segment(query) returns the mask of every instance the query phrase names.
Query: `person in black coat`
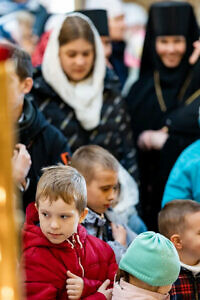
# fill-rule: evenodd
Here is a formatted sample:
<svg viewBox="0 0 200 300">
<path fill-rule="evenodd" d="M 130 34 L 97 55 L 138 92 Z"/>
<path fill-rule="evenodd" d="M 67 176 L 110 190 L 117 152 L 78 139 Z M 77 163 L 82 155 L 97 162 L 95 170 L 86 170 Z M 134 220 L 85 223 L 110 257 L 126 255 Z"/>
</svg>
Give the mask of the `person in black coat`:
<svg viewBox="0 0 200 300">
<path fill-rule="evenodd" d="M 138 178 L 135 147 L 134 147 L 130 125 L 130 119 L 126 109 L 125 101 L 121 97 L 119 91 L 119 83 L 118 79 L 111 70 L 107 70 L 105 75 L 105 59 L 101 41 L 96 29 L 90 20 L 82 14 L 77 13 L 66 16 L 54 29 L 49 39 L 44 56 L 42 67 L 42 71 L 38 70 L 34 77 L 34 85 L 29 97 L 33 97 L 39 108 L 50 122 L 62 131 L 67 138 L 72 151 L 83 145 L 90 144 L 97 144 L 109 150 L 129 172 L 137 181 Z"/>
<path fill-rule="evenodd" d="M 16 125 L 16 131 L 17 143 L 14 147 L 14 152 L 12 160 L 13 166 L 13 176 L 16 184 L 23 193 L 22 196 L 23 204 L 22 204 L 24 211 L 29 203 L 35 200 L 35 196 L 37 183 L 41 175 L 41 168 L 58 163 L 62 163 L 67 164 L 68 158 L 70 154 L 70 149 L 67 140 L 59 130 L 47 122 L 42 114 L 35 105 L 35 104 L 23 97 L 31 90 L 33 84 L 32 75 L 32 67 L 30 57 L 26 52 L 14 46 L 1 44 L 1 48 L 6 47 L 10 52 L 10 56 L 13 60 L 15 68 L 10 80 L 9 87 L 11 91 L 10 102 L 11 111 L 13 120 Z"/>
<path fill-rule="evenodd" d="M 143 216 L 147 224 L 150 229 L 156 229 L 157 221 L 157 213 L 160 209 L 160 205 L 164 186 L 170 171 L 173 165 L 181 151 L 195 140 L 199 138 L 200 132 L 198 121 L 199 108 L 200 104 L 200 63 L 198 59 L 194 65 L 190 64 L 193 51 L 194 42 L 198 40 L 199 36 L 199 30 L 191 4 L 184 2 L 160 2 L 152 5 L 150 9 L 143 51 L 141 67 L 139 80 L 133 85 L 126 99 L 132 119 L 132 128 L 134 132 L 139 154 L 139 168 L 141 176 L 141 200 Z"/>
<path fill-rule="evenodd" d="M 67 140 L 63 135 L 57 128 L 52 125 L 48 123 L 42 114 L 35 105 L 34 103 L 26 99 L 24 100 L 23 111 L 21 117 L 23 118 L 19 119 L 17 130 L 20 146 L 18 143 L 15 147 L 15 149 L 18 149 L 18 155 L 21 149 L 21 145 L 23 145 L 30 156 L 31 162 L 30 168 L 26 176 L 26 182 L 28 179 L 29 183 L 28 186 L 22 187 L 21 188 L 23 191 L 23 206 L 24 210 L 29 203 L 35 200 L 35 194 L 38 181 L 42 173 L 41 170 L 42 168 L 59 163 L 67 164 L 69 159 L 70 153 L 70 149 Z"/>
</svg>

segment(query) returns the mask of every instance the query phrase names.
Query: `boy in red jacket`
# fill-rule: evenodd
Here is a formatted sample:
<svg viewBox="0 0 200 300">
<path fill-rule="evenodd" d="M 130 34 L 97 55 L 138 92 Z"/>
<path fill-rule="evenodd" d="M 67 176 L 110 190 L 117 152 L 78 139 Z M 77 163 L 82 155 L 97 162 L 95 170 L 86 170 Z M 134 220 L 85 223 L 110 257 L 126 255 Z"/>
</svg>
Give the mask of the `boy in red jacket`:
<svg viewBox="0 0 200 300">
<path fill-rule="evenodd" d="M 23 231 L 23 264 L 25 272 L 25 287 L 28 300 L 34 300 L 45 299 L 51 300 L 82 299 L 111 299 L 111 289 L 106 289 L 113 280 L 117 267 L 114 254 L 109 245 L 95 237 L 88 235 L 85 229 L 80 225 L 87 213 L 86 205 L 87 199 L 86 183 L 82 175 L 72 167 L 59 165 L 46 168 L 38 183 L 36 195 L 36 201 L 35 206 L 31 203 L 27 209 L 26 222 Z"/>
</svg>

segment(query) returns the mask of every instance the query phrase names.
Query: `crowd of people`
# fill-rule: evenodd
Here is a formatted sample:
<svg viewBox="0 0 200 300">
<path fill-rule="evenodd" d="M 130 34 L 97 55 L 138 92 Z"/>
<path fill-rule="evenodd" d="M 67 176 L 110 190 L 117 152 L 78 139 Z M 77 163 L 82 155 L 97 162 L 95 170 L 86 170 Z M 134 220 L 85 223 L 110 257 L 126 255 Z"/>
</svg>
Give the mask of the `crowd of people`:
<svg viewBox="0 0 200 300">
<path fill-rule="evenodd" d="M 181 300 L 200 299 L 200 201 L 199 190 L 200 156 L 199 149 L 200 127 L 200 54 L 199 29 L 192 6 L 185 1 L 161 1 L 151 5 L 148 16 L 137 6 L 116 0 L 85 1 L 85 9 L 58 15 L 51 14 L 38 2 L 33 12 L 32 0 L 27 1 L 0 1 L 0 8 L 6 2 L 19 18 L 18 10 L 31 14 L 30 39 L 28 44 L 9 32 L 5 24 L 5 11 L 0 24 L 0 49 L 6 49 L 14 67 L 10 75 L 9 88 L 11 96 L 9 104 L 17 141 L 14 146 L 12 161 L 14 182 L 21 195 L 20 201 L 25 218 L 22 234 L 22 251 L 20 265 L 24 273 L 24 287 L 27 300 L 106 299 L 166 299 Z M 128 22 L 132 25 L 127 30 L 126 21 L 131 10 L 141 16 L 140 20 Z M 134 45 L 142 47 L 141 36 L 143 40 L 143 49 L 140 55 L 135 55 Z M 130 42 L 137 37 L 139 42 Z"/>
</svg>

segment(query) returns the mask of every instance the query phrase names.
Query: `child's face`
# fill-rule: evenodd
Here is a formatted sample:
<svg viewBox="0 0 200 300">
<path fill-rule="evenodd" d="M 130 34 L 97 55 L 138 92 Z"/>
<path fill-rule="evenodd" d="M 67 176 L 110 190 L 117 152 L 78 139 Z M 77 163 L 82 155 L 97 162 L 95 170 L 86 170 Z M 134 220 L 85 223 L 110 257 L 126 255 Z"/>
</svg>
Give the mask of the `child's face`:
<svg viewBox="0 0 200 300">
<path fill-rule="evenodd" d="M 182 247 L 181 251 L 182 255 L 181 259 L 183 263 L 185 263 L 189 265 L 193 265 L 197 264 L 200 260 L 200 212 L 195 212 L 197 213 L 191 213 L 185 216 L 186 227 L 180 235 Z"/>
<path fill-rule="evenodd" d="M 95 175 L 93 180 L 89 183 L 87 183 L 88 206 L 88 207 L 97 213 L 100 214 L 104 213 L 111 205 L 117 196 L 117 193 L 118 175 L 116 171 L 103 169 L 100 165 L 95 168 Z"/>
<path fill-rule="evenodd" d="M 10 95 L 10 99 L 11 105 L 10 105 L 12 113 L 15 117 L 16 112 L 20 115 L 22 111 L 23 107 L 24 99 L 23 88 L 23 84 L 18 77 L 15 72 L 13 72 L 10 74 L 9 87 Z M 17 121 L 16 119 L 15 121 Z"/>
<path fill-rule="evenodd" d="M 9 98 L 12 116 L 13 117 L 13 121 L 17 121 L 21 115 L 23 109 L 24 99 L 24 95 L 28 93 L 31 90 L 33 81 L 32 82 L 32 78 L 28 77 L 26 79 L 22 80 L 21 81 L 18 75 L 14 72 L 13 71 L 10 75 L 8 87 L 9 89 Z"/>
<path fill-rule="evenodd" d="M 78 211 L 75 206 L 75 202 L 68 204 L 63 201 L 62 198 L 58 198 L 56 201 L 50 202 L 48 198 L 42 199 L 39 200 L 39 205 L 38 209 L 40 225 L 42 231 L 45 236 L 51 243 L 55 244 L 59 244 L 69 238 L 72 234 L 77 232 L 77 228 L 80 221 L 81 221 L 82 215 L 80 216 Z"/>
</svg>

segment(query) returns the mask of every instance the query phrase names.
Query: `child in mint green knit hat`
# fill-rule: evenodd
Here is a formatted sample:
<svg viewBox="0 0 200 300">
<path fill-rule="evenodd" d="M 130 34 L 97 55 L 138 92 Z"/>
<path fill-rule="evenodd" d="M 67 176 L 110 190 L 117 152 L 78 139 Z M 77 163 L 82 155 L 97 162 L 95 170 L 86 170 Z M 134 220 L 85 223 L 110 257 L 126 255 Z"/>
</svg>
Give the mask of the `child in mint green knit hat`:
<svg viewBox="0 0 200 300">
<path fill-rule="evenodd" d="M 179 257 L 175 248 L 171 241 L 160 234 L 151 231 L 147 231 L 139 235 L 135 238 L 120 261 L 113 292 L 112 300 L 138 299 L 143 300 L 157 300 L 155 299 L 163 300 L 170 299 L 168 292 L 171 288 L 171 286 L 178 276 L 180 271 L 180 264 Z"/>
</svg>

